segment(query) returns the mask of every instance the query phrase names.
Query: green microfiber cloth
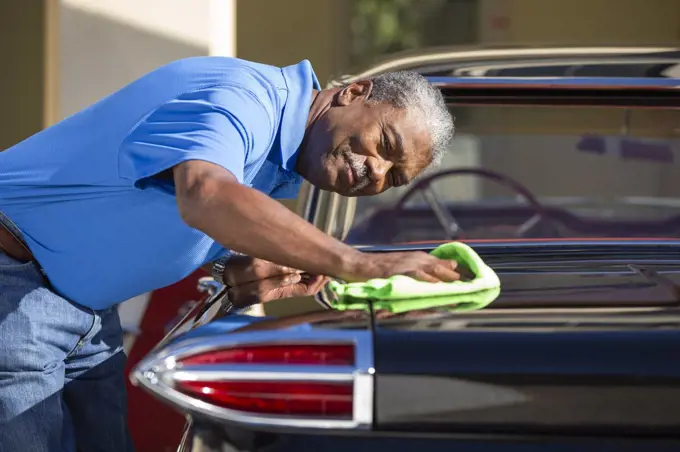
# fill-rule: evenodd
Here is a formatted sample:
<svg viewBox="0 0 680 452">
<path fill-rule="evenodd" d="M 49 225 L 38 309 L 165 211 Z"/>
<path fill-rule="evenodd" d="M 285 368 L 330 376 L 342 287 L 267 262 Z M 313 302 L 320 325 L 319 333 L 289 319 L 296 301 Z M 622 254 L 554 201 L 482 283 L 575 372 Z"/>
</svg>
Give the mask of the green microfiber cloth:
<svg viewBox="0 0 680 452">
<path fill-rule="evenodd" d="M 494 301 L 500 293 L 500 288 L 495 288 L 468 294 L 451 295 L 431 297 L 385 300 L 376 300 L 372 302 L 373 309 L 377 312 L 382 310 L 397 314 L 410 311 L 437 308 L 448 311 L 459 312 L 468 312 L 483 309 Z M 349 296 L 343 296 L 338 299 L 331 302 L 332 307 L 337 310 L 343 311 L 348 310 L 368 310 L 368 303 L 366 299 L 353 298 Z"/>
<path fill-rule="evenodd" d="M 466 281 L 461 281 L 432 283 L 419 281 L 407 276 L 397 275 L 383 279 L 373 279 L 365 282 L 355 283 L 341 283 L 333 280 L 328 286 L 339 298 L 336 308 L 353 304 L 352 300 L 356 301 L 369 299 L 375 302 L 379 301 L 398 300 L 402 301 L 436 297 L 444 297 L 449 301 L 441 300 L 444 305 L 455 301 L 450 298 L 456 296 L 460 301 L 465 300 L 474 305 L 478 305 L 488 299 L 495 289 L 499 292 L 500 280 L 496 274 L 479 256 L 472 248 L 462 242 L 452 242 L 439 246 L 430 253 L 441 259 L 456 260 L 460 267 L 466 267 L 475 275 L 473 279 Z M 497 292 L 491 301 L 497 297 Z"/>
</svg>

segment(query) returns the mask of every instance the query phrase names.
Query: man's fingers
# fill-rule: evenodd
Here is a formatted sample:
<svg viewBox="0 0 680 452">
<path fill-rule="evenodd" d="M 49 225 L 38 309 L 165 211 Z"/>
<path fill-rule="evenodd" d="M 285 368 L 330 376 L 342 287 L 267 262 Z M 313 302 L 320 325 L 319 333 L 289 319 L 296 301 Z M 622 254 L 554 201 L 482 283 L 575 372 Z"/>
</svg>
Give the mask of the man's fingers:
<svg viewBox="0 0 680 452">
<path fill-rule="evenodd" d="M 440 282 L 438 278 L 425 272 L 426 271 L 418 271 L 411 274 L 406 275 L 410 276 L 415 279 L 420 281 L 429 282 L 435 282 L 433 283 Z"/>
<path fill-rule="evenodd" d="M 458 265 L 453 265 L 448 261 L 434 267 L 432 274 L 434 276 L 439 280 L 443 282 L 450 282 L 455 281 L 460 279 L 460 274 L 454 269 Z"/>
<path fill-rule="evenodd" d="M 465 267 L 459 266 L 457 270 L 458 274 L 459 272 L 460 278 L 461 280 L 468 281 L 474 279 L 476 276 L 474 272 L 473 272 L 469 269 Z"/>
<path fill-rule="evenodd" d="M 277 299 L 289 298 L 296 297 L 302 297 L 306 296 L 311 295 L 310 291 L 310 287 L 302 283 L 298 283 L 293 285 L 282 287 L 278 290 Z"/>
<path fill-rule="evenodd" d="M 323 289 L 323 288 L 332 278 L 324 276 L 316 275 L 313 280 L 307 283 L 307 293 L 306 295 L 310 296 L 315 295 Z"/>
<path fill-rule="evenodd" d="M 240 307 L 286 298 L 313 295 L 320 291 L 329 280 L 329 278 L 322 276 L 315 276 L 297 273 L 292 273 L 255 281 L 232 287 L 229 291 L 229 299 L 235 306 Z"/>
<path fill-rule="evenodd" d="M 301 276 L 298 274 L 289 274 L 250 282 L 231 287 L 229 291 L 229 299 L 235 306 L 240 307 L 247 306 L 258 303 L 262 303 L 280 298 L 277 293 L 284 287 L 296 284 L 300 281 Z"/>
<path fill-rule="evenodd" d="M 463 280 L 469 280 L 474 279 L 476 275 L 467 267 L 459 263 L 454 260 L 442 260 L 441 263 L 446 269 L 446 274 L 452 277 L 452 273 L 447 270 L 451 268 L 457 276 L 456 279 Z"/>
<path fill-rule="evenodd" d="M 248 283 L 260 280 L 296 273 L 301 273 L 300 271 L 289 267 L 278 265 L 268 261 L 259 259 L 253 259 L 247 260 L 242 259 L 229 263 L 225 272 L 226 282 L 232 286 L 242 285 Z"/>
<path fill-rule="evenodd" d="M 253 264 L 253 273 L 256 279 L 265 279 L 285 275 L 293 274 L 297 273 L 298 275 L 301 271 L 284 266 L 279 265 L 266 261 L 260 260 L 256 260 Z"/>
<path fill-rule="evenodd" d="M 453 261 L 436 259 L 433 266 L 428 265 L 421 269 L 406 274 L 420 281 L 436 283 L 439 282 L 452 282 L 461 279 L 461 275 L 455 270 L 458 266 L 457 262 Z"/>
<path fill-rule="evenodd" d="M 298 283 L 285 286 L 280 289 L 280 298 L 284 298 L 308 296 L 312 296 L 319 292 L 330 279 L 330 278 L 324 276 L 303 274 L 300 281 Z"/>
<path fill-rule="evenodd" d="M 330 282 L 332 278 L 325 276 L 318 276 L 318 281 L 315 288 L 315 292 L 313 293 L 316 293 L 323 289 L 325 285 L 329 283 Z"/>
<path fill-rule="evenodd" d="M 326 276 L 316 275 L 311 275 L 306 273 L 301 275 L 302 279 L 301 278 L 301 283 L 302 283 L 309 287 L 310 291 L 319 290 L 327 283 L 329 282 L 331 278 Z"/>
</svg>

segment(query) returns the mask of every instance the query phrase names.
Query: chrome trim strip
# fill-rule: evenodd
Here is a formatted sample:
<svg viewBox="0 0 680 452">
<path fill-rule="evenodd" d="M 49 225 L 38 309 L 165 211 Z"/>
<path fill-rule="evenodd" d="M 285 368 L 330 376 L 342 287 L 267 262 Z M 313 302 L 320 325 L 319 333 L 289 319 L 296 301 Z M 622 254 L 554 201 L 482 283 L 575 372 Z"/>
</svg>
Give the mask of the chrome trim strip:
<svg viewBox="0 0 680 452">
<path fill-rule="evenodd" d="M 336 228 L 336 225 L 340 203 L 339 195 L 335 193 L 330 193 L 328 203 L 329 205 L 327 211 L 328 213 L 325 219 L 323 228 L 322 230 L 327 234 L 331 236 L 336 236 L 333 233 Z"/>
<path fill-rule="evenodd" d="M 343 241 L 345 240 L 354 222 L 356 214 L 356 209 L 357 199 L 354 197 L 350 198 L 345 198 L 344 201 L 343 223 L 337 238 Z"/>
<path fill-rule="evenodd" d="M 264 343 L 272 345 L 298 344 L 302 343 L 307 344 L 355 344 L 355 367 L 361 371 L 366 371 L 373 366 L 372 349 L 365 347 L 371 343 L 371 336 L 365 337 L 369 333 L 365 331 L 343 330 L 301 331 L 253 331 L 185 339 L 171 344 L 156 354 L 155 360 L 171 357 L 177 360 L 186 356 L 222 348 Z M 146 359 L 138 364 L 140 368 Z"/>
<path fill-rule="evenodd" d="M 175 371 L 171 371 L 172 379 L 178 381 L 304 381 L 343 382 L 352 381 L 354 369 L 346 366 L 330 368 L 323 368 L 319 366 L 283 366 L 253 366 L 243 365 L 239 371 L 235 366 L 219 366 L 224 368 L 201 368 L 204 366 L 190 366 L 179 368 Z"/>
<path fill-rule="evenodd" d="M 430 53 L 394 58 L 382 63 L 377 64 L 358 74 L 346 75 L 335 81 L 329 82 L 328 87 L 332 87 L 371 77 L 375 75 L 418 65 L 433 64 L 443 61 L 455 60 L 460 63 L 482 59 L 495 58 L 542 57 L 549 57 L 553 58 L 557 56 L 572 57 L 633 55 L 638 54 L 651 54 L 661 52 L 676 51 L 678 47 L 576 47 L 556 48 L 547 47 L 545 48 L 503 49 L 480 49 L 445 51 L 440 53 Z"/>
<path fill-rule="evenodd" d="M 207 293 L 211 298 L 218 294 L 220 290 L 224 287 L 224 284 L 220 282 L 214 278 L 210 277 L 203 277 L 199 279 L 197 288 L 199 292 L 203 293 Z"/>
<path fill-rule="evenodd" d="M 177 449 L 176 452 L 191 452 L 192 430 L 192 422 L 191 418 L 188 418 L 185 424 L 183 431 L 182 437 Z"/>
<path fill-rule="evenodd" d="M 203 415 L 213 419 L 261 428 L 340 429 L 370 429 L 373 421 L 373 402 L 374 380 L 372 337 L 370 331 L 340 330 L 301 331 L 274 331 L 248 332 L 182 340 L 148 356 L 137 365 L 130 376 L 132 383 L 186 413 Z M 272 381 L 354 381 L 354 402 L 352 418 L 321 418 L 263 415 L 241 412 L 216 406 L 185 395 L 174 388 L 174 382 L 181 379 L 213 378 L 266 379 Z M 355 366 L 260 366 L 237 365 L 231 366 L 182 366 L 177 363 L 182 356 L 228 347 L 253 344 L 283 344 L 287 343 L 324 344 L 353 343 L 355 347 Z"/>
<path fill-rule="evenodd" d="M 572 59 L 567 59 L 560 61 L 547 60 L 545 61 L 537 61 L 533 63 L 524 62 L 520 63 L 506 63 L 502 62 L 496 63 L 490 63 L 486 62 L 482 65 L 472 62 L 467 66 L 455 69 L 452 76 L 457 77 L 466 72 L 470 75 L 464 75 L 462 76 L 473 77 L 485 77 L 488 70 L 534 67 L 556 67 L 569 65 L 573 66 L 584 65 L 611 64 L 619 64 L 623 65 L 630 64 L 678 64 L 678 58 L 642 58 L 628 59 L 622 58 L 618 59 L 614 58 L 607 58 L 606 60 L 596 59 L 579 59 L 577 56 Z"/>
<path fill-rule="evenodd" d="M 298 209 L 301 217 L 306 220 L 310 223 L 314 224 L 313 218 L 314 214 L 312 207 L 316 200 L 317 191 L 316 187 L 312 186 L 309 182 L 305 181 L 302 185 L 301 190 L 306 192 L 306 196 L 299 200 Z"/>
<path fill-rule="evenodd" d="M 354 389 L 354 402 L 353 413 L 354 421 L 361 425 L 371 425 L 373 418 L 373 402 L 374 380 L 373 376 L 374 372 L 371 372 L 367 375 L 363 374 L 355 376 Z"/>
</svg>

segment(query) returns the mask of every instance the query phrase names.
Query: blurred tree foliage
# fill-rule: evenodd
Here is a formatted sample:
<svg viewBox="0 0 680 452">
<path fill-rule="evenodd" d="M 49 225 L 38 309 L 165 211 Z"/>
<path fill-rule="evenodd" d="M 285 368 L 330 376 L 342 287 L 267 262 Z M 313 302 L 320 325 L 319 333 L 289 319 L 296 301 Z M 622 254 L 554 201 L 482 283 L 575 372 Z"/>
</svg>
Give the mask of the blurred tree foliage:
<svg viewBox="0 0 680 452">
<path fill-rule="evenodd" d="M 423 29 L 426 19 L 438 10 L 448 0 L 354 0 L 351 23 L 352 40 L 351 61 L 353 66 L 368 64 L 381 55 L 389 53 L 417 48 L 422 45 Z"/>
</svg>

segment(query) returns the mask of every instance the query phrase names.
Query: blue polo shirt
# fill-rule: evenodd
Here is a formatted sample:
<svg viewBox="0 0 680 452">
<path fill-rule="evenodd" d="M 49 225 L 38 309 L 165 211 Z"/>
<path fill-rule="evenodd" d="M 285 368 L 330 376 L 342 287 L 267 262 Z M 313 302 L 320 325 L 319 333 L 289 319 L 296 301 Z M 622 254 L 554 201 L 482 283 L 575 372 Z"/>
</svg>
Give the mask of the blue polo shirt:
<svg viewBox="0 0 680 452">
<path fill-rule="evenodd" d="M 304 135 L 313 89 L 321 89 L 309 61 L 281 68 L 225 57 L 196 57 L 173 62 L 150 73 L 86 109 L 0 153 L 0 208 L 17 226 L 57 292 L 76 303 L 95 309 L 106 308 L 142 293 L 164 287 L 185 278 L 201 266 L 229 252 L 202 232 L 187 226 L 180 217 L 172 184 L 152 177 L 186 160 L 204 160 L 226 168 L 243 184 L 276 198 L 294 198 L 303 179 L 294 172 L 297 154 Z"/>
</svg>

